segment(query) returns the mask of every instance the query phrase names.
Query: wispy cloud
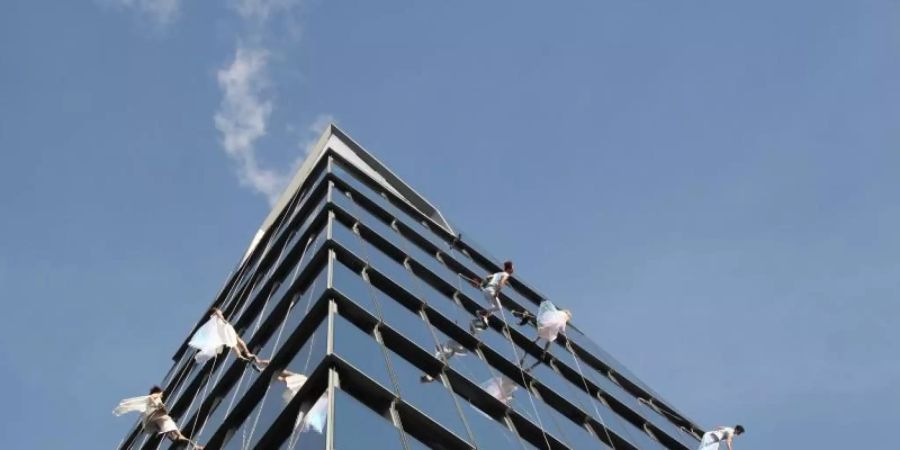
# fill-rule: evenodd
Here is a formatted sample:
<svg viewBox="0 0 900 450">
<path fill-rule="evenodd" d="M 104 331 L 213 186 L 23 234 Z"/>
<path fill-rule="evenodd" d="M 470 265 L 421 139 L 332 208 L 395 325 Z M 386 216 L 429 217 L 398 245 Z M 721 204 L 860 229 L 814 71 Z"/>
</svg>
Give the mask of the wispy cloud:
<svg viewBox="0 0 900 450">
<path fill-rule="evenodd" d="M 228 0 L 226 4 L 239 18 L 242 32 L 237 35 L 234 57 L 217 71 L 217 81 L 223 96 L 220 104 L 213 117 L 216 128 L 221 134 L 222 147 L 227 155 L 236 165 L 239 182 L 266 197 L 270 204 L 274 204 L 290 177 L 291 171 L 299 165 L 315 144 L 319 135 L 334 118 L 329 115 L 318 115 L 298 145 L 305 153 L 299 156 L 292 166 L 281 169 L 266 169 L 260 161 L 258 149 L 261 140 L 267 135 L 268 125 L 277 101 L 270 77 L 269 65 L 280 53 L 274 50 L 295 44 L 300 31 L 298 10 L 304 0 Z M 180 13 L 183 0 L 95 0 L 102 4 L 134 10 L 157 25 L 166 26 L 175 21 Z"/>
<path fill-rule="evenodd" d="M 180 12 L 181 6 L 181 0 L 103 0 L 100 2 L 118 7 L 133 9 L 150 20 L 157 25 L 164 26 L 168 25 L 174 21 Z"/>
<path fill-rule="evenodd" d="M 273 13 L 289 11 L 300 4 L 300 0 L 233 0 L 234 7 L 240 16 L 245 19 L 265 22 L 271 17 Z"/>
<path fill-rule="evenodd" d="M 273 109 L 272 101 L 264 97 L 269 83 L 267 67 L 269 52 L 262 48 L 247 48 L 239 43 L 233 61 L 217 73 L 218 83 L 223 92 L 223 99 L 219 108 L 214 117 L 216 127 L 222 134 L 222 144 L 229 157 L 237 163 L 238 176 L 241 183 L 266 196 L 270 203 L 275 203 L 288 177 L 275 171 L 261 168 L 256 157 L 256 141 L 266 135 L 267 123 Z"/>
</svg>

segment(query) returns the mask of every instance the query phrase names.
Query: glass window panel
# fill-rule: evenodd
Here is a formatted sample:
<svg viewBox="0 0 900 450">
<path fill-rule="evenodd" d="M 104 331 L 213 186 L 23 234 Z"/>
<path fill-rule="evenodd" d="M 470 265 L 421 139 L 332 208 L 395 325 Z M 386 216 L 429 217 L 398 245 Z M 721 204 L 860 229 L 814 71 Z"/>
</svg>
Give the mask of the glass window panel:
<svg viewBox="0 0 900 450">
<path fill-rule="evenodd" d="M 339 221 L 335 220 L 332 227 L 332 239 L 338 242 L 344 247 L 353 253 L 362 260 L 366 260 L 367 256 L 366 251 L 369 251 L 364 246 L 364 241 L 349 228 Z"/>
<path fill-rule="evenodd" d="M 175 418 L 180 430 L 184 430 L 190 428 L 199 427 L 208 422 L 210 422 L 203 417 L 195 415 L 201 405 L 207 400 L 224 373 L 229 368 L 235 359 L 232 352 L 225 353 L 226 349 L 216 357 L 225 359 L 224 363 L 208 377 L 204 376 L 204 380 L 200 387 L 195 391 L 196 395 L 191 401 L 187 409 L 185 410 Z M 198 432 L 194 434 L 200 436 Z"/>
<path fill-rule="evenodd" d="M 244 372 L 237 382 L 231 384 L 228 390 L 222 397 L 211 412 L 206 419 L 206 426 L 202 428 L 201 433 L 195 434 L 195 440 L 203 444 L 208 437 L 212 436 L 240 399 L 248 385 L 247 372 L 254 372 L 244 367 Z"/>
<path fill-rule="evenodd" d="M 379 316 L 374 302 L 376 302 L 384 318 L 384 322 L 411 340 L 424 349 L 428 350 L 434 348 L 433 340 L 424 322 L 419 315 L 411 311 L 397 302 L 385 292 L 376 289 L 358 275 L 338 261 L 334 269 L 334 280 L 336 288 L 349 297 L 375 317 Z"/>
<path fill-rule="evenodd" d="M 324 266 L 318 274 L 306 288 L 306 291 L 296 296 L 294 301 L 295 303 L 286 316 L 282 312 L 281 317 L 271 317 L 266 320 L 273 320 L 277 325 L 276 329 L 268 338 L 261 350 L 256 352 L 260 358 L 267 359 L 273 358 L 276 352 L 280 347 L 296 329 L 307 314 L 312 302 L 317 300 L 326 287 L 327 281 L 327 271 Z"/>
<path fill-rule="evenodd" d="M 421 382 L 422 371 L 414 366 L 398 355 L 391 351 L 390 355 L 401 392 L 400 397 L 406 402 L 418 409 L 426 415 L 452 432 L 465 441 L 471 441 L 461 419 L 456 405 L 450 392 L 439 382 L 425 383 Z"/>
<path fill-rule="evenodd" d="M 334 449 L 339 450 L 370 450 L 374 448 L 385 449 L 403 449 L 400 439 L 400 431 L 393 424 L 341 390 L 335 390 L 335 416 Z"/>
<path fill-rule="evenodd" d="M 358 204 L 352 200 L 344 190 L 336 189 L 335 194 L 332 201 L 358 220 L 374 230 L 385 238 L 391 240 L 396 231 L 391 228 L 389 223 L 386 223 L 373 215 L 362 205 Z"/>
<path fill-rule="evenodd" d="M 592 407 L 593 398 L 585 391 L 575 386 L 548 365 L 544 364 L 539 364 L 531 370 L 532 375 L 536 378 L 538 382 L 564 397 L 587 414 L 592 416 L 594 415 Z"/>
<path fill-rule="evenodd" d="M 465 377 L 474 384 L 480 386 L 488 380 L 496 376 L 495 372 L 490 369 L 488 364 L 478 357 L 478 353 L 471 353 L 463 357 L 456 357 L 449 360 L 449 366 Z"/>
<path fill-rule="evenodd" d="M 668 421 L 663 422 L 659 420 L 659 416 L 649 408 L 641 404 L 626 391 L 606 377 L 588 369 L 583 361 L 579 361 L 583 373 L 587 379 L 604 391 L 640 414 L 649 421 L 655 424 L 677 439 L 677 435 L 682 432 Z M 612 416 L 613 412 L 597 401 L 593 400 L 600 410 L 607 425 L 625 438 L 642 441 L 652 440 L 646 433 L 618 415 Z M 562 346 L 554 345 L 552 351 L 560 361 L 577 371 L 573 355 Z M 595 417 L 595 412 L 591 409 L 588 413 Z M 581 390 L 581 385 L 574 388 Z M 691 446 L 697 443 L 692 441 Z"/>
<path fill-rule="evenodd" d="M 601 448 L 609 448 L 591 434 L 584 426 L 577 424 L 567 417 L 548 405 L 544 404 L 544 407 L 540 411 L 546 426 L 548 419 L 555 424 L 558 435 L 567 446 L 572 449 Z M 638 447 L 643 450 L 645 447 Z"/>
<path fill-rule="evenodd" d="M 521 450 L 525 447 L 519 437 L 508 428 L 505 423 L 498 422 L 486 415 L 469 403 L 462 397 L 454 394 L 462 407 L 461 409 L 475 440 L 477 448 L 483 449 L 500 450 Z"/>
<path fill-rule="evenodd" d="M 373 336 L 364 332 L 342 317 L 337 316 L 334 321 L 334 348 L 335 353 L 390 391 L 397 392 L 389 375 L 381 346 Z"/>
<path fill-rule="evenodd" d="M 638 412 L 650 422 L 658 427 L 666 433 L 666 434 L 690 447 L 698 445 L 698 440 L 690 436 L 670 421 L 648 406 L 641 403 L 638 406 Z"/>
<path fill-rule="evenodd" d="M 338 161 L 334 166 L 335 175 L 359 191 L 365 196 L 394 217 L 408 224 L 426 238 L 431 241 L 440 248 L 444 248 L 449 244 L 434 233 L 421 222 L 426 219 L 412 216 L 405 211 L 396 206 L 382 194 L 374 190 L 357 179 L 356 176 L 351 174 L 341 167 L 341 162 Z"/>
<path fill-rule="evenodd" d="M 545 433 L 559 441 L 566 442 L 562 438 L 562 434 L 549 406 L 544 403 L 541 399 L 535 396 L 521 386 L 516 393 L 518 398 L 511 405 L 516 411 L 528 419 L 536 426 L 542 429 Z"/>
<path fill-rule="evenodd" d="M 291 398 L 286 389 L 284 382 L 273 379 L 266 393 L 225 448 L 238 448 L 234 444 L 242 444 L 240 448 L 254 448 L 258 440 L 262 437 L 284 408 L 287 403 Z M 327 325 L 323 322 L 304 344 L 288 366 L 292 372 L 306 374 L 320 362 L 325 355 L 327 336 Z M 240 439 L 236 438 L 240 434 Z"/>
<path fill-rule="evenodd" d="M 379 295 L 376 296 L 382 311 L 386 323 L 394 330 L 402 334 L 423 349 L 429 351 L 433 349 L 435 345 L 434 340 L 426 324 L 419 315 L 411 311 L 386 294 L 379 291 Z"/>
<path fill-rule="evenodd" d="M 462 252 L 458 249 L 454 247 L 455 248 L 449 248 L 442 250 L 446 253 L 456 261 L 461 264 L 465 266 L 470 270 L 481 276 L 484 272 L 485 274 L 489 271 L 482 267 L 472 260 L 468 254 Z"/>
<path fill-rule="evenodd" d="M 512 363 L 517 364 L 525 354 L 524 350 L 515 345 L 514 342 L 506 338 L 506 336 L 490 327 L 489 327 L 477 333 L 477 337 L 486 345 Z M 534 361 L 534 357 L 529 355 L 527 359 L 528 365 Z M 510 320 L 509 313 L 507 319 Z"/>
<path fill-rule="evenodd" d="M 389 223 L 383 221 L 370 213 L 365 207 L 354 202 L 340 190 L 338 195 L 334 196 L 334 201 L 354 216 L 365 225 L 371 228 L 384 238 L 390 241 L 399 249 L 427 267 L 433 272 L 451 283 L 455 277 L 450 270 L 436 259 L 435 255 L 426 252 L 412 242 L 408 240 L 391 227 Z M 397 220 L 403 220 L 402 216 Z"/>
<path fill-rule="evenodd" d="M 427 283 L 423 282 L 418 285 L 419 290 L 415 293 L 430 306 L 455 323 L 463 329 L 468 329 L 470 321 L 474 318 L 453 299 L 440 292 Z"/>
</svg>

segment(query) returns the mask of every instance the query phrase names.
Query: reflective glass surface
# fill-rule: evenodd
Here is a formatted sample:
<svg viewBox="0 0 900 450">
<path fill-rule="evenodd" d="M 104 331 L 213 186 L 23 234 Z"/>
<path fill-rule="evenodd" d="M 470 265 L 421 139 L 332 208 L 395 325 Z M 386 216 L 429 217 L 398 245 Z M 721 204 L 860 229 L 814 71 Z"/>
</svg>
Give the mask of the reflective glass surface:
<svg viewBox="0 0 900 450">
<path fill-rule="evenodd" d="M 335 440 L 334 449 L 339 450 L 363 450 L 384 449 L 403 449 L 400 436 L 401 431 L 385 418 L 380 416 L 348 394 L 340 390 L 335 390 Z"/>
<path fill-rule="evenodd" d="M 374 336 L 366 333 L 342 317 L 336 316 L 334 322 L 334 351 L 339 356 L 380 384 L 384 388 L 393 392 L 397 392 L 389 374 L 384 353 L 379 343 L 375 341 Z"/>
<path fill-rule="evenodd" d="M 285 382 L 275 378 L 270 382 L 264 395 L 240 428 L 224 448 L 229 449 L 238 449 L 253 448 L 292 398 Z M 323 322 L 294 356 L 287 369 L 293 373 L 305 375 L 321 361 L 325 354 L 327 339 L 327 326 Z"/>
</svg>

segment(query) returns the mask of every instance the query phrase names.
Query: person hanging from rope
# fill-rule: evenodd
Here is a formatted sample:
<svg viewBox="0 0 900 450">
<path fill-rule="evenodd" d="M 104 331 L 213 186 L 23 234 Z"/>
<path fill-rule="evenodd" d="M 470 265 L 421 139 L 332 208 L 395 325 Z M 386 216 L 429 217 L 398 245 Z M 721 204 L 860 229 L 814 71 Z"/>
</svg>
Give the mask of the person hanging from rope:
<svg viewBox="0 0 900 450">
<path fill-rule="evenodd" d="M 570 310 L 566 309 L 561 310 L 549 301 L 543 300 L 539 306 L 539 310 L 536 319 L 538 337 L 532 342 L 536 345 L 541 338 L 546 341 L 541 358 L 526 370 L 529 370 L 539 364 L 548 351 L 553 342 L 557 339 L 559 333 L 565 333 L 566 324 L 572 319 L 572 314 Z M 528 353 L 525 353 L 520 361 L 520 365 L 523 365 Z"/>
<path fill-rule="evenodd" d="M 295 427 L 301 427 L 300 432 L 304 432 L 312 429 L 321 434 L 324 429 L 327 417 L 328 403 L 327 393 L 323 393 L 312 406 L 306 414 L 300 413 L 295 422 Z M 289 403 L 307 381 L 307 377 L 303 374 L 295 373 L 285 369 L 279 372 L 276 378 L 285 383 L 286 389 L 283 393 L 283 398 L 285 403 Z M 269 361 L 263 361 L 263 364 L 267 365 Z"/>
<path fill-rule="evenodd" d="M 514 270 L 512 261 L 505 261 L 503 265 L 503 271 L 492 274 L 481 280 L 469 278 L 469 282 L 475 287 L 480 288 L 489 307 L 486 309 L 481 309 L 476 312 L 477 318 L 473 320 L 471 326 L 473 333 L 477 330 L 487 329 L 488 319 L 493 313 L 500 311 L 502 307 L 500 302 L 499 295 L 501 288 L 505 286 Z"/>
<path fill-rule="evenodd" d="M 727 450 L 732 450 L 732 445 L 734 437 L 742 434 L 745 430 L 742 425 L 737 425 L 733 427 L 734 428 L 721 426 L 705 433 L 702 437 L 699 450 L 718 450 L 720 447 L 720 443 L 724 441 L 727 447 Z"/>
<path fill-rule="evenodd" d="M 261 371 L 260 361 L 256 355 L 251 352 L 244 341 L 238 336 L 236 331 L 218 308 L 213 307 L 209 311 L 209 320 L 194 333 L 188 345 L 198 350 L 195 359 L 198 363 L 203 363 L 220 353 L 224 346 L 233 350 L 237 358 L 249 362 L 255 370 Z"/>
<path fill-rule="evenodd" d="M 442 361 L 447 361 L 455 356 L 463 356 L 468 354 L 468 349 L 452 339 L 449 339 L 443 344 L 436 346 L 434 357 Z M 423 374 L 420 378 L 421 383 L 426 383 L 435 381 L 436 379 L 427 374 Z"/>
<path fill-rule="evenodd" d="M 119 416 L 131 412 L 140 412 L 143 431 L 152 435 L 163 434 L 174 443 L 191 445 L 198 450 L 202 450 L 203 446 L 199 445 L 182 434 L 174 420 L 169 415 L 163 400 L 163 390 L 158 386 L 152 386 L 149 395 L 123 399 L 113 411 L 114 415 Z"/>
</svg>

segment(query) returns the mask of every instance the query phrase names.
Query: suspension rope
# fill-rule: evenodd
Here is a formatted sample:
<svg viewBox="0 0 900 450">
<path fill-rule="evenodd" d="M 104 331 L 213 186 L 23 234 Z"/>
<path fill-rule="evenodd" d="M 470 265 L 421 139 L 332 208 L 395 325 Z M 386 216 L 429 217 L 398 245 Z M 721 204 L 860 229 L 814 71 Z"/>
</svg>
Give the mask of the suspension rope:
<svg viewBox="0 0 900 450">
<path fill-rule="evenodd" d="M 309 366 L 314 348 L 317 335 L 314 333 L 310 339 L 309 350 L 307 353 L 307 358 L 304 364 L 302 374 L 308 373 Z M 298 428 L 295 424 L 288 441 L 290 445 L 289 449 L 293 449 L 299 439 L 299 433 L 296 432 Z M 311 297 L 313 292 L 315 292 L 315 288 L 318 282 L 318 279 L 316 279 L 309 290 L 310 296 L 307 301 L 305 309 L 304 316 L 309 312 L 312 299 Z M 297 439 L 293 440 L 296 434 Z"/>
<path fill-rule="evenodd" d="M 536 418 L 544 440 L 547 449 L 550 449 L 551 447 L 540 413 L 539 413 L 531 391 L 531 386 L 527 381 L 524 374 L 525 370 L 520 361 L 518 351 L 516 346 L 512 339 L 502 302 L 499 309 L 500 317 L 504 325 L 504 336 L 510 344 L 513 351 L 513 356 L 521 378 L 521 382 L 527 393 L 529 401 Z M 470 282 L 474 280 L 467 278 L 461 273 L 457 273 L 458 283 L 461 287 L 461 279 L 465 278 Z M 492 366 L 488 364 L 489 369 L 493 375 Z M 499 289 L 496 296 L 499 303 Z M 481 320 L 476 315 L 476 320 Z M 488 314 L 485 318 L 490 317 Z"/>
<path fill-rule="evenodd" d="M 590 394 L 590 390 L 583 372 L 577 355 L 571 345 L 570 341 L 566 337 L 566 347 L 572 355 L 574 361 L 577 369 L 582 381 L 583 386 L 586 392 Z M 607 426 L 598 409 L 595 402 L 592 401 L 591 404 L 595 413 L 601 424 L 604 432 L 610 445 L 615 450 L 615 446 L 612 439 Z"/>
<path fill-rule="evenodd" d="M 542 420 L 541 416 L 537 409 L 531 390 L 531 385 L 527 383 L 524 372 L 524 370 L 519 360 L 518 351 L 516 346 L 512 340 L 510 329 L 506 317 L 502 303 L 499 312 L 504 325 L 504 331 L 513 351 L 513 355 L 520 374 L 523 386 L 525 386 L 531 406 L 535 414 L 542 432 L 543 437 L 548 450 L 551 448 Z M 498 289 L 497 296 L 499 302 L 499 291 Z"/>
<path fill-rule="evenodd" d="M 413 294 L 422 301 L 427 306 L 428 302 L 424 295 L 423 281 L 414 273 L 413 268 L 410 262 L 411 258 L 409 248 L 409 244 L 405 238 L 400 233 L 396 217 L 391 222 L 391 227 L 400 237 L 399 241 L 403 243 L 403 250 L 406 255 L 403 265 L 407 268 L 408 276 L 412 279 L 416 292 Z M 449 367 L 449 363 L 450 357 L 447 356 L 443 346 L 438 337 L 429 319 L 425 316 L 424 321 L 428 329 L 440 359 L 445 367 Z M 464 427 L 468 435 L 473 439 L 475 438 L 456 396 L 449 393 L 451 397 L 459 415 L 463 422 Z"/>
<path fill-rule="evenodd" d="M 269 294 L 260 311 L 255 322 L 251 336 L 255 335 L 261 326 L 263 316 L 272 297 L 277 289 L 273 289 Z M 209 419 L 212 414 L 212 410 L 206 414 L 198 431 L 192 434 L 198 439 L 202 434 Z M 225 372 L 224 368 L 227 364 L 223 364 L 213 370 L 218 373 L 214 384 L 217 386 Z M 206 391 L 204 394 L 204 398 L 201 402 L 194 419 L 192 430 L 196 430 L 197 424 L 201 415 L 199 409 L 206 400 Z M 245 291 L 249 295 L 263 279 L 268 277 L 263 277 L 254 281 L 253 285 L 249 291 Z M 288 240 L 283 245 L 279 254 L 278 259 L 280 260 L 290 242 Z M 246 365 L 242 370 L 240 381 L 238 387 L 242 382 L 246 373 Z M 285 221 L 281 221 L 276 228 L 276 235 L 281 231 L 281 227 Z M 239 314 L 243 313 L 249 305 L 246 301 L 242 306 L 241 310 Z M 209 379 L 212 375 L 212 371 L 207 378 L 206 384 L 208 389 Z M 253 364 L 253 361 L 248 361 L 248 364 Z M 233 396 L 230 402 L 233 402 L 235 398 Z M 239 388 L 235 391 L 235 395 L 236 395 Z M 230 403 L 228 410 L 232 407 Z M 267 274 L 271 272 L 271 268 L 267 273 Z M 305 255 L 306 248 L 304 248 L 304 253 Z M 189 405 L 188 411 L 190 411 L 190 407 Z M 308 247 L 309 242 L 308 240 L 307 245 Z"/>
<path fill-rule="evenodd" d="M 383 342 L 383 338 L 380 338 L 380 325 L 385 323 L 382 309 L 376 295 L 375 288 L 372 284 L 368 274 L 368 268 L 371 267 L 371 260 L 365 240 L 362 238 L 359 226 L 361 222 L 357 216 L 356 221 L 353 227 L 353 231 L 356 235 L 363 253 L 365 265 L 362 271 L 362 275 L 368 287 L 369 292 L 377 313 L 379 322 L 373 332 L 376 340 L 380 345 L 389 375 L 395 390 L 400 393 L 398 380 L 391 361 L 390 354 Z M 405 431 L 404 433 L 401 427 L 398 431 L 400 435 L 400 439 L 404 449 L 410 449 Z M 344 192 L 355 206 L 357 211 L 357 215 L 362 216 L 360 207 L 353 197 L 349 192 Z"/>
<path fill-rule="evenodd" d="M 259 407 L 248 437 L 244 443 L 243 449 L 249 448 L 265 403 L 267 395 L 271 388 L 271 383 L 267 383 L 266 389 L 260 402 Z M 279 344 L 288 318 L 296 303 L 291 303 L 280 326 L 271 352 L 268 359 L 271 360 L 279 349 Z M 309 245 L 313 240 L 311 236 L 307 241 L 298 264 L 298 268 L 302 263 Z M 308 298 L 305 314 L 308 312 L 312 299 Z M 316 282 L 314 282 L 309 292 L 310 297 L 315 288 Z M 313 339 L 316 337 L 313 334 Z"/>
</svg>

